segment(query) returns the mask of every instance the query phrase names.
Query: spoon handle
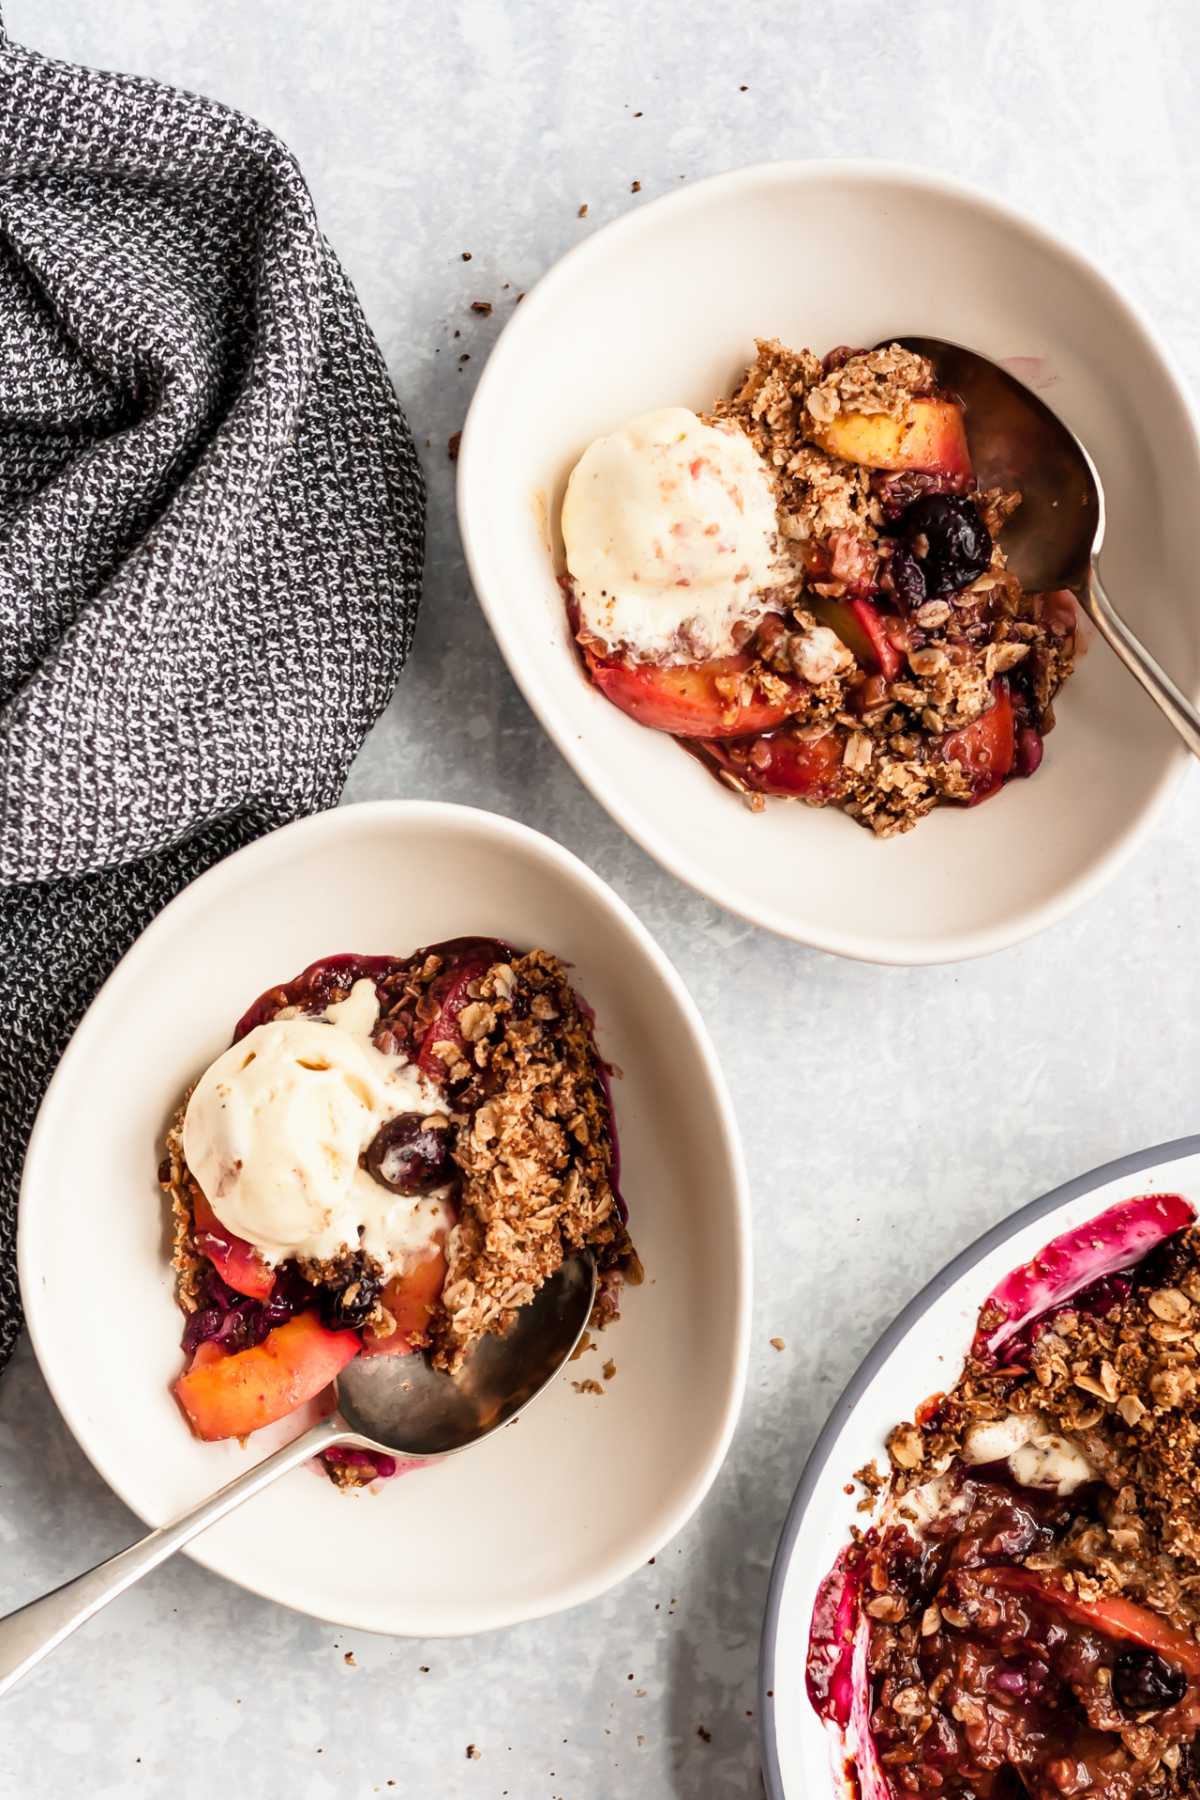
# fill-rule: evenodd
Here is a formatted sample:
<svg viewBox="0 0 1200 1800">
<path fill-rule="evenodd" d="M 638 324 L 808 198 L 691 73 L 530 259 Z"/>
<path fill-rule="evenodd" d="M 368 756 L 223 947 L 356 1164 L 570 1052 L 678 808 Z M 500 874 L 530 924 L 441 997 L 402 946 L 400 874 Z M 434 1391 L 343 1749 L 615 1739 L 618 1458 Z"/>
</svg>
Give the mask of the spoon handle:
<svg viewBox="0 0 1200 1800">
<path fill-rule="evenodd" d="M 110 1601 L 221 1518 L 295 1466 L 337 1443 L 356 1436 L 333 1414 L 170 1523 L 163 1526 L 100 1564 L 0 1620 L 0 1697 L 14 1686 L 33 1666 Z"/>
<path fill-rule="evenodd" d="M 1191 752 L 1200 758 L 1200 712 L 1177 687 L 1116 611 L 1103 588 L 1095 562 L 1092 563 L 1090 591 L 1082 597 L 1082 606 L 1104 639 L 1166 717 Z"/>
</svg>

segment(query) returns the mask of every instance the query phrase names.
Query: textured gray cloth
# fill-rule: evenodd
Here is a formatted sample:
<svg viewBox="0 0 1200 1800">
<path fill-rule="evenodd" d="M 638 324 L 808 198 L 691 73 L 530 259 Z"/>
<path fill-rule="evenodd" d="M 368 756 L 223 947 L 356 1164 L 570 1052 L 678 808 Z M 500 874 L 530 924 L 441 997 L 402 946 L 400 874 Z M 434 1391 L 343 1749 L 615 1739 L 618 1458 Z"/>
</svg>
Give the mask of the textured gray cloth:
<svg viewBox="0 0 1200 1800">
<path fill-rule="evenodd" d="M 20 1324 L 14 1264 L 16 1201 L 23 1153 L 41 1094 L 73 1026 L 107 972 L 158 909 L 191 877 L 261 832 L 336 801 L 353 754 L 389 697 L 412 638 L 423 554 L 423 486 L 412 440 L 352 288 L 319 231 L 308 191 L 291 153 L 259 125 L 217 104 L 143 80 L 55 64 L 11 45 L 0 26 L 0 1367 L 8 1357 Z M 88 1145 L 79 1144 L 80 1202 L 86 1205 Z"/>
</svg>

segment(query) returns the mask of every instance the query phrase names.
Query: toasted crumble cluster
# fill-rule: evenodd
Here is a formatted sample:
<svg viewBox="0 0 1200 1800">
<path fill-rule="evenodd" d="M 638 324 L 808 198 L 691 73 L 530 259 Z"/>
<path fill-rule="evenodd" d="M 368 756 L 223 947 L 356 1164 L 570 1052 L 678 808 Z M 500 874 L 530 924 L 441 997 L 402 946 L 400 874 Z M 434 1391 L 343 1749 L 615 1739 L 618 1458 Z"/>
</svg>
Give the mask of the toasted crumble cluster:
<svg viewBox="0 0 1200 1800">
<path fill-rule="evenodd" d="M 999 489 L 970 494 L 992 539 L 991 565 L 961 592 L 921 603 L 903 622 L 901 671 L 890 679 L 866 673 L 850 656 L 811 675 L 815 641 L 825 631 L 805 599 L 840 599 L 873 582 L 884 596 L 895 590 L 894 543 L 887 530 L 910 502 L 931 491 L 953 491 L 918 473 L 883 474 L 833 456 L 814 443 L 814 435 L 842 410 L 901 416 L 913 399 L 934 392 L 933 370 L 928 361 L 895 344 L 875 351 L 835 350 L 823 363 L 812 353 L 765 339 L 736 393 L 714 406 L 710 418 L 735 422 L 748 436 L 775 476 L 781 534 L 797 565 L 796 591 L 787 614 L 768 618 L 745 646 L 757 659 L 730 689 L 730 708 L 759 691 L 769 700 L 780 697 L 780 678 L 800 674 L 812 688 L 786 729 L 811 743 L 833 733 L 840 747 L 840 771 L 832 786 L 807 798 L 810 805 L 836 804 L 881 838 L 909 830 L 940 802 L 972 798 L 971 770 L 945 748 L 948 737 L 979 719 L 993 703 L 995 679 L 1017 671 L 1027 724 L 1040 740 L 1054 725 L 1053 698 L 1073 669 L 1076 618 L 1058 596 L 1026 593 L 1008 569 L 998 536 L 1022 497 Z M 719 778 L 761 812 L 765 803 L 749 768 L 738 769 L 739 750 L 713 760 Z"/>
<path fill-rule="evenodd" d="M 463 1175 L 459 1221 L 449 1235 L 447 1279 L 431 1331 L 435 1365 L 454 1370 L 480 1336 L 503 1329 L 570 1253 L 589 1246 L 602 1273 L 619 1272 L 630 1282 L 640 1280 L 640 1269 L 612 1191 L 607 1099 L 588 1017 L 583 1013 L 560 961 L 537 949 L 509 964 L 495 964 L 479 982 L 478 1002 L 459 1021 L 483 1080 L 484 1096 L 457 1139 L 453 1155 Z"/>
</svg>

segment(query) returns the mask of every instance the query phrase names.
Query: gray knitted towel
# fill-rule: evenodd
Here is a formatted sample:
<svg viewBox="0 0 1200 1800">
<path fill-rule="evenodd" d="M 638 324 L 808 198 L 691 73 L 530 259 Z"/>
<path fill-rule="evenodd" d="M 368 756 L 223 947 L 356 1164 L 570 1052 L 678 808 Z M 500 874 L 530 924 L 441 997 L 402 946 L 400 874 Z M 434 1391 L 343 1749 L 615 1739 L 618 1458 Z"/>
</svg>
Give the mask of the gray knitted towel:
<svg viewBox="0 0 1200 1800">
<path fill-rule="evenodd" d="M 39 1099 L 72 1028 L 105 975 L 158 909 L 194 875 L 261 832 L 336 801 L 352 757 L 389 696 L 413 635 L 423 550 L 423 484 L 412 441 L 357 299 L 322 235 L 295 159 L 267 130 L 222 106 L 148 81 L 55 64 L 11 45 L 0 28 L 0 1368 L 21 1323 L 13 1260 L 20 1165 Z"/>
</svg>

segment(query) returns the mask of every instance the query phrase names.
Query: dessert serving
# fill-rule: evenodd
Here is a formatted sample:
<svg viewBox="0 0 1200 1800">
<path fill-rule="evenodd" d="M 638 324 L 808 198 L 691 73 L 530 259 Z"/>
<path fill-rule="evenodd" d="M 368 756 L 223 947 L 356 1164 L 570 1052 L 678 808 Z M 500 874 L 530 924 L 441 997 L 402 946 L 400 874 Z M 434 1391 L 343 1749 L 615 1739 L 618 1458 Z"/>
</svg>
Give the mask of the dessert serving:
<svg viewBox="0 0 1200 1800">
<path fill-rule="evenodd" d="M 836 349 L 822 360 L 766 341 L 736 392 L 702 417 L 676 406 L 644 414 L 590 445 L 571 473 L 562 508 L 566 596 L 572 630 L 589 677 L 608 699 L 644 726 L 669 733 L 758 811 L 772 795 L 837 806 L 882 837 L 907 830 L 940 802 L 974 805 L 1040 765 L 1056 693 L 1072 670 L 1077 609 L 1070 592 L 1026 593 L 1006 565 L 1001 532 L 1022 496 L 975 485 L 963 406 L 937 387 L 932 364 L 897 344 L 874 350 Z"/>
<path fill-rule="evenodd" d="M 482 1337 L 503 1331 L 569 1254 L 590 1250 L 600 1275 L 593 1323 L 602 1326 L 617 1315 L 622 1281 L 641 1279 L 618 1186 L 619 1161 L 607 1071 L 596 1047 L 592 1016 L 558 959 L 542 949 L 521 953 L 493 938 L 459 938 L 400 958 L 339 955 L 322 960 L 257 1000 L 235 1027 L 232 1044 L 200 1075 L 168 1131 L 160 1178 L 173 1207 L 177 1287 L 188 1364 L 173 1390 L 195 1434 L 204 1439 L 240 1437 L 287 1414 L 322 1391 L 353 1357 L 425 1352 L 438 1369 L 456 1374 Z M 350 1487 L 396 1471 L 393 1460 L 365 1450 L 334 1448 L 325 1457 L 333 1478 Z"/>
<path fill-rule="evenodd" d="M 963 1369 L 949 1391 L 928 1397 L 888 1435 L 886 1473 L 871 1462 L 858 1472 L 864 1520 L 817 1591 L 807 1661 L 808 1698 L 833 1734 L 836 1787 L 867 1800 L 933 1795 L 990 1800 L 1087 1795 L 1100 1800 L 1159 1800 L 1196 1794 L 1200 1782 L 1200 1420 L 1200 1237 L 1192 1204 L 1174 1193 L 1123 1201 L 1060 1237 L 999 1283 L 984 1303 Z"/>
</svg>

